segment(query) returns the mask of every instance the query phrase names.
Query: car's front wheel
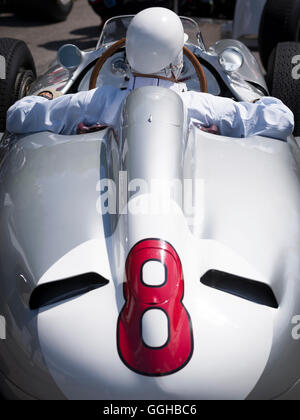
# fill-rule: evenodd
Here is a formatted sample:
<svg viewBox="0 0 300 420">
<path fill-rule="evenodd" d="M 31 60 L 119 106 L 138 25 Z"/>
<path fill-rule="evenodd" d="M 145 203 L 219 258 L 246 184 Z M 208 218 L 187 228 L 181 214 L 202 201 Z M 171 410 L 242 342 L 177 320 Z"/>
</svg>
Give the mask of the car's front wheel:
<svg viewBox="0 0 300 420">
<path fill-rule="evenodd" d="M 47 16 L 53 21 L 57 22 L 66 20 L 67 17 L 71 11 L 73 6 L 73 0 L 48 0 L 41 2 L 45 13 L 45 16 Z"/>
<path fill-rule="evenodd" d="M 300 88 L 300 43 L 290 42 L 278 44 L 276 48 L 273 51 L 270 57 L 268 67 L 267 82 L 272 96 L 279 98 L 293 111 L 295 118 L 295 129 L 294 133 L 296 136 L 300 136 L 300 94 L 299 96 Z"/>
<path fill-rule="evenodd" d="M 25 43 L 22 41 L 10 38 L 0 38 L 0 132 L 5 131 L 6 121 L 6 114 L 9 107 L 15 102 L 25 96 L 26 96 L 32 83 L 36 77 L 36 71 L 33 58 L 30 51 Z"/>
</svg>

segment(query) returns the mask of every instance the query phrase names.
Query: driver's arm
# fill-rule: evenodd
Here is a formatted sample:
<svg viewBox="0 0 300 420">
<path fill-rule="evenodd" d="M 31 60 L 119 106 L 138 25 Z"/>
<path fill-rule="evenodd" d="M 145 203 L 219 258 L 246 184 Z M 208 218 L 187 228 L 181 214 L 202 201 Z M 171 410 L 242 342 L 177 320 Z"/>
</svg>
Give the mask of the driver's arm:
<svg viewBox="0 0 300 420">
<path fill-rule="evenodd" d="M 28 96 L 15 103 L 7 112 L 7 130 L 12 133 L 21 134 L 48 131 L 59 134 L 66 134 L 64 135 L 76 134 L 78 124 L 82 122 L 87 125 L 92 125 L 97 123 L 105 125 L 114 126 L 124 97 L 124 92 L 108 86 L 86 92 L 82 92 L 62 96 L 53 100 L 38 96 Z"/>
<path fill-rule="evenodd" d="M 230 137 L 243 138 L 249 137 L 257 135 L 285 140 L 291 135 L 294 129 L 294 116 L 290 109 L 286 106 L 278 99 L 271 97 L 263 97 L 255 103 L 241 102 L 236 102 L 228 98 L 217 97 L 209 94 L 200 94 L 196 92 L 187 92 L 184 101 L 187 107 L 190 120 L 196 119 L 205 126 L 216 125 L 222 135 Z"/>
</svg>

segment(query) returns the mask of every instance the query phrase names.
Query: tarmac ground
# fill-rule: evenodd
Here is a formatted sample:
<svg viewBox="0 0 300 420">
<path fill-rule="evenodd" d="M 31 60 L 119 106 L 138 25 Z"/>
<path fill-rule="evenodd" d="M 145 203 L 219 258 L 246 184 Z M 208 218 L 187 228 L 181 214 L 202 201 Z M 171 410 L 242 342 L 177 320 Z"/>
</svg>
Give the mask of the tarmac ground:
<svg viewBox="0 0 300 420">
<path fill-rule="evenodd" d="M 36 65 L 38 74 L 41 74 L 55 57 L 56 53 L 60 46 L 69 43 L 77 45 L 80 49 L 85 50 L 90 49 L 95 47 L 100 33 L 100 17 L 96 15 L 88 4 L 87 0 L 76 0 L 73 9 L 68 18 L 65 22 L 50 24 L 44 21 L 27 19 L 10 13 L 0 14 L 0 37 L 8 37 L 20 39 L 27 43 L 33 55 Z M 221 33 L 221 24 L 206 21 L 200 23 L 201 30 L 207 47 L 220 39 Z"/>
</svg>

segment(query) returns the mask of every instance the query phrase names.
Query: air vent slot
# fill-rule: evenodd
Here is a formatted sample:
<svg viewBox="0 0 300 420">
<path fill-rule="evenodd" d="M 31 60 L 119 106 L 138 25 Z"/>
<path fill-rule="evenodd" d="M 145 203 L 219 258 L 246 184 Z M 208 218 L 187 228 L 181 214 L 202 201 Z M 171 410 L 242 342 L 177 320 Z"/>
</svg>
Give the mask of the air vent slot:
<svg viewBox="0 0 300 420">
<path fill-rule="evenodd" d="M 110 282 L 97 273 L 86 273 L 84 274 L 65 279 L 43 284 L 39 286 L 32 292 L 29 303 L 29 306 L 32 310 L 57 303 L 61 301 L 87 293 L 93 290 L 107 285 Z"/>
<path fill-rule="evenodd" d="M 200 280 L 204 285 L 238 297 L 255 303 L 277 309 L 279 306 L 275 296 L 271 288 L 266 284 L 224 272 L 215 270 L 210 270 Z"/>
</svg>

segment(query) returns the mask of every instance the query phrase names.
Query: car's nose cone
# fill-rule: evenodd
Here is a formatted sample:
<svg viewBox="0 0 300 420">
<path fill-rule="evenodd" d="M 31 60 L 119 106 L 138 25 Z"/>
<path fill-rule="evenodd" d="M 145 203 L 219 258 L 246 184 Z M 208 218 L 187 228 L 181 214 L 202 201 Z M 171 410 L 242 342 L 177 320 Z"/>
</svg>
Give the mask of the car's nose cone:
<svg viewBox="0 0 300 420">
<path fill-rule="evenodd" d="M 38 316 L 38 330 L 42 352 L 50 373 L 65 396 L 70 399 L 242 399 L 247 397 L 256 385 L 264 370 L 268 360 L 272 343 L 273 327 L 273 313 L 270 309 L 206 287 L 196 282 L 185 290 L 184 303 L 191 316 L 194 340 L 193 356 L 184 367 L 176 372 L 165 376 L 146 376 L 125 365 L 118 351 L 117 329 L 118 317 L 124 305 L 123 287 L 115 288 L 113 283 L 79 297 L 41 310 Z M 153 325 L 153 329 L 160 329 L 161 325 Z"/>
</svg>

